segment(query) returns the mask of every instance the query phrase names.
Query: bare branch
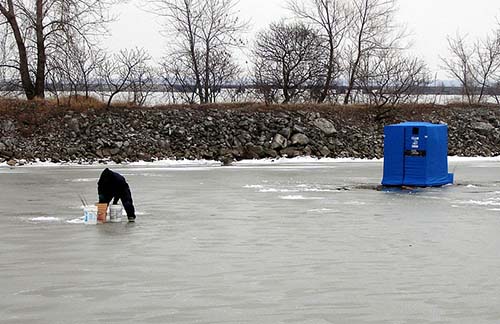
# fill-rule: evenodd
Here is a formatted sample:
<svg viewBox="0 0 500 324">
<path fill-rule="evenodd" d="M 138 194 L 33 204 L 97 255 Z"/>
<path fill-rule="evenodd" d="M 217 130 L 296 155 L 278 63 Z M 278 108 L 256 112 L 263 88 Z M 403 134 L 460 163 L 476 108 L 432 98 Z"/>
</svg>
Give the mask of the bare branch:
<svg viewBox="0 0 500 324">
<path fill-rule="evenodd" d="M 254 58 L 256 85 L 269 93 L 268 89 L 276 88 L 281 90 L 283 97 L 283 103 L 287 103 L 295 101 L 307 90 L 311 87 L 317 84 L 317 79 L 322 73 L 323 67 L 321 60 L 324 54 L 324 49 L 321 45 L 321 41 L 319 36 L 315 30 L 300 23 L 287 24 L 282 22 L 270 25 L 269 29 L 258 34 L 253 53 Z"/>
</svg>

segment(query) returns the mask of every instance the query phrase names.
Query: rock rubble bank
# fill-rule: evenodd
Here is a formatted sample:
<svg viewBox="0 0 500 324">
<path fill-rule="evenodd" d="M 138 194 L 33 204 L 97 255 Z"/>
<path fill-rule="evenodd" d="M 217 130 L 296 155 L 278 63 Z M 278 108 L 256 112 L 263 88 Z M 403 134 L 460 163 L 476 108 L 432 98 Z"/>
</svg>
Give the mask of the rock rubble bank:
<svg viewBox="0 0 500 324">
<path fill-rule="evenodd" d="M 461 156 L 500 156 L 500 110 L 494 107 L 426 107 L 372 108 L 338 107 L 279 109 L 252 106 L 244 108 L 195 107 L 131 109 L 93 110 L 78 112 L 67 109 L 43 119 L 3 116 L 0 122 L 0 162 L 8 162 L 12 165 L 38 160 L 56 162 L 94 163 L 112 160 L 116 163 L 168 159 L 197 159 L 218 160 L 227 164 L 234 160 L 305 156 L 343 158 L 347 157 L 371 159 L 383 157 L 383 125 L 406 121 L 424 121 L 449 124 L 449 154 Z"/>
</svg>

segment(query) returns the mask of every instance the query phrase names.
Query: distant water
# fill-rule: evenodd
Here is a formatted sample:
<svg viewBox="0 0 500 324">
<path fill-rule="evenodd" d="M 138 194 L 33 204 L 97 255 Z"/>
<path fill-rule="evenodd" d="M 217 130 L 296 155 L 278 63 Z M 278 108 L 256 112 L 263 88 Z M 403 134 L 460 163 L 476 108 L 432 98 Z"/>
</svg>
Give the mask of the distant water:
<svg viewBox="0 0 500 324">
<path fill-rule="evenodd" d="M 453 103 L 468 103 L 467 98 L 462 95 L 442 93 L 444 94 L 428 94 L 412 95 L 408 97 L 406 101 L 400 103 L 440 104 L 442 105 Z M 224 89 L 217 94 L 216 103 L 235 103 L 258 102 L 263 102 L 262 96 L 254 91 L 256 90 L 238 91 L 231 89 Z M 172 104 L 181 104 L 185 103 L 186 94 L 176 93 L 158 91 L 154 91 L 149 93 L 145 99 L 144 106 L 150 106 Z M 134 92 L 120 92 L 113 98 L 113 103 L 126 102 L 134 102 Z M 111 93 L 91 92 L 89 95 L 105 103 L 107 102 Z M 26 95 L 22 92 L 5 92 L 0 91 L 0 95 L 4 97 L 8 97 L 24 99 Z M 370 96 L 361 94 L 357 94 L 356 99 L 358 104 L 370 104 Z M 343 96 L 340 95 L 330 100 L 339 104 L 343 102 Z M 485 99 L 488 103 L 497 104 L 495 97 L 489 97 Z M 58 92 L 60 98 L 73 95 L 68 92 Z M 57 99 L 51 92 L 46 93 L 47 98 Z M 84 95 L 84 92 L 80 92 L 79 95 Z"/>
<path fill-rule="evenodd" d="M 498 323 L 500 316 L 500 276 L 500 162 L 479 160 L 450 162 L 450 170 L 455 172 L 456 185 L 410 191 L 375 191 L 382 176 L 382 162 L 303 162 L 296 160 L 292 163 L 243 163 L 229 168 L 210 165 L 141 165 L 112 167 L 126 176 L 131 185 L 138 212 L 137 224 L 128 223 L 87 226 L 81 223 L 82 207 L 78 194 L 90 201 L 96 200 L 96 182 L 102 167 L 56 167 L 0 168 L 0 323 L 366 323 Z"/>
</svg>

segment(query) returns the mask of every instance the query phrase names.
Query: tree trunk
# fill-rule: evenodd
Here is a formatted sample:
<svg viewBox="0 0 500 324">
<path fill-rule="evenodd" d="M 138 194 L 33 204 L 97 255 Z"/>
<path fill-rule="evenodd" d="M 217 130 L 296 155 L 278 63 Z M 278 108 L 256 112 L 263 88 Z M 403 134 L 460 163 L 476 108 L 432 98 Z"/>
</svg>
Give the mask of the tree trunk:
<svg viewBox="0 0 500 324">
<path fill-rule="evenodd" d="M 37 55 L 37 67 L 36 71 L 35 92 L 35 96 L 39 98 L 45 98 L 45 80 L 46 62 L 47 60 L 46 55 L 44 38 L 43 29 L 43 0 L 37 0 L 36 5 L 36 33 Z"/>
<path fill-rule="evenodd" d="M 344 99 L 344 103 L 345 105 L 349 104 L 352 90 L 353 90 L 355 79 L 356 74 L 360 59 L 360 55 L 359 52 L 356 60 L 353 65 L 351 69 L 347 91 Z"/>
<path fill-rule="evenodd" d="M 4 15 L 8 22 L 13 32 L 17 47 L 18 51 L 19 59 L 19 69 L 22 86 L 26 96 L 28 100 L 34 99 L 36 92 L 30 76 L 29 69 L 26 47 L 15 15 L 12 0 L 8 0 L 9 10 L 7 10 L 4 6 L 0 5 L 0 12 Z"/>
<path fill-rule="evenodd" d="M 363 50 L 363 37 L 365 33 L 365 28 L 367 23 L 369 2 L 370 1 L 366 0 L 363 2 L 365 6 L 361 9 L 362 11 L 360 26 L 357 37 L 357 56 L 352 66 L 347 90 L 344 100 L 345 105 L 349 104 L 351 95 L 353 89 L 358 68 L 361 58 Z"/>
<path fill-rule="evenodd" d="M 327 70 L 325 83 L 319 97 L 317 101 L 319 103 L 323 103 L 328 95 L 328 91 L 330 90 L 330 84 L 332 80 L 334 61 L 334 51 L 333 47 L 334 47 L 332 42 L 330 39 L 329 44 L 330 48 L 329 49 L 329 58 Z"/>
<path fill-rule="evenodd" d="M 200 103 L 203 101 L 203 94 L 202 90 L 200 73 L 199 69 L 198 60 L 196 55 L 195 42 L 195 32 L 193 29 L 193 23 L 191 15 L 191 9 L 188 3 L 186 1 L 185 6 L 187 18 L 187 24 L 189 39 L 189 47 L 191 59 L 193 65 L 193 69 L 195 80 L 195 91 L 199 97 Z"/>
<path fill-rule="evenodd" d="M 282 103 L 284 104 L 288 104 L 290 101 L 290 96 L 289 89 L 290 91 L 289 76 L 289 71 L 287 71 L 285 67 L 285 63 L 283 60 L 282 64 L 283 64 L 282 70 L 283 78 L 283 93 L 284 99 Z"/>
<path fill-rule="evenodd" d="M 208 103 L 209 101 L 210 87 L 209 88 L 210 82 L 210 66 L 209 68 L 210 60 L 210 54 L 211 56 L 210 49 L 210 44 L 208 38 L 206 42 L 205 66 L 205 70 L 204 91 L 204 99 L 203 103 Z"/>
<path fill-rule="evenodd" d="M 116 94 L 118 94 L 119 91 L 113 91 L 109 97 L 107 103 L 106 109 L 107 109 L 108 111 L 111 106 L 112 101 Z"/>
</svg>

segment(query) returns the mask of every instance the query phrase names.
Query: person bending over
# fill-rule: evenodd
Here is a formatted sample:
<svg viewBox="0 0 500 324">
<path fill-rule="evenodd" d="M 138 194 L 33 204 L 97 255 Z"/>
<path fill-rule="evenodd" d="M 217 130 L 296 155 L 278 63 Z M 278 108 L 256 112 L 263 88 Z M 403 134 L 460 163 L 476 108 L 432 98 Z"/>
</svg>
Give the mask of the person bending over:
<svg viewBox="0 0 500 324">
<path fill-rule="evenodd" d="M 98 189 L 99 203 L 104 203 L 109 204 L 113 199 L 113 204 L 117 204 L 118 200 L 121 200 L 123 206 L 124 206 L 129 222 L 134 222 L 136 217 L 132 198 L 130 189 L 128 184 L 123 176 L 106 168 L 101 174 L 98 183 Z"/>
</svg>

